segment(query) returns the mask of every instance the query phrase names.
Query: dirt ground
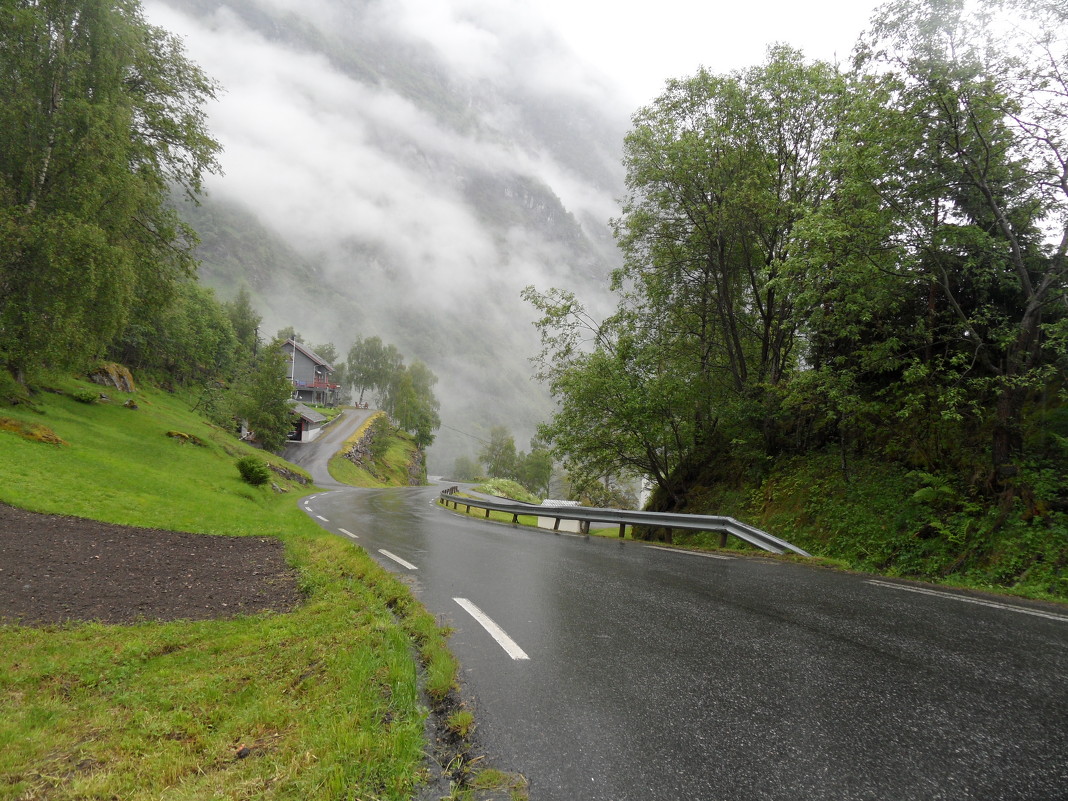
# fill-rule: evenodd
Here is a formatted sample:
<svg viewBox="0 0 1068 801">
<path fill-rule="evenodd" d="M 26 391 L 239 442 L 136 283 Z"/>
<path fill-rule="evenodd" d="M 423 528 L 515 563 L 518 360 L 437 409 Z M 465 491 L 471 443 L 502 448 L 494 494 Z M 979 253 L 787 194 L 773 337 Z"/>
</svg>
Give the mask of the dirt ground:
<svg viewBox="0 0 1068 801">
<path fill-rule="evenodd" d="M 292 610 L 300 600 L 294 573 L 285 562 L 282 543 L 271 538 L 210 536 L 115 525 L 71 517 L 33 513 L 0 504 L 0 622 L 30 625 L 92 620 L 107 623 L 127 623 L 143 620 L 211 619 L 270 610 L 284 612 Z"/>
</svg>

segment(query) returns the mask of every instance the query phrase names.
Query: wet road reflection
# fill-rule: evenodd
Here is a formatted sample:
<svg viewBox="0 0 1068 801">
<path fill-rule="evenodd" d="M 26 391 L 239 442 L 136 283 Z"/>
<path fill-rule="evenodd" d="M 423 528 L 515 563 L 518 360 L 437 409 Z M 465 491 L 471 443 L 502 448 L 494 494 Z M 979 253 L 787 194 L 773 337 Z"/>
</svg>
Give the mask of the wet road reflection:
<svg viewBox="0 0 1068 801">
<path fill-rule="evenodd" d="M 1068 690 L 1068 617 L 1035 618 L 872 585 L 865 578 L 762 558 L 707 559 L 623 542 L 542 532 L 465 518 L 432 505 L 439 489 L 343 490 L 318 496 L 311 510 L 359 537 L 358 544 L 407 581 L 427 608 L 456 628 L 450 644 L 463 665 L 464 691 L 472 696 L 486 750 L 505 767 L 528 775 L 532 799 L 572 799 L 863 798 L 1055 798 L 1068 784 Z M 469 599 L 510 636 L 530 659 L 515 660 L 456 600 Z M 412 564 L 414 571 L 381 556 L 380 548 Z"/>
</svg>

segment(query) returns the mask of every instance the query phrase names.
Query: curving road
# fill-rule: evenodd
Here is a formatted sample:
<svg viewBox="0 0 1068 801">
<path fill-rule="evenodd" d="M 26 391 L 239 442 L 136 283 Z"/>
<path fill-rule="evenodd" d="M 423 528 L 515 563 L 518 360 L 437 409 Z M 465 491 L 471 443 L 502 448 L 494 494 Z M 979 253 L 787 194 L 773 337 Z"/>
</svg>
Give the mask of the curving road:
<svg viewBox="0 0 1068 801">
<path fill-rule="evenodd" d="M 317 439 L 309 443 L 289 442 L 281 454 L 286 460 L 307 470 L 318 486 L 335 488 L 345 486 L 335 481 L 329 474 L 328 465 L 329 459 L 339 451 L 344 443 L 368 417 L 377 413 L 377 410 L 347 408 L 327 426 Z"/>
<path fill-rule="evenodd" d="M 321 525 L 363 547 L 388 568 L 404 576 L 429 610 L 456 627 L 451 644 L 462 664 L 466 692 L 474 696 L 480 735 L 488 753 L 529 778 L 532 799 L 638 800 L 674 799 L 1065 799 L 1068 790 L 1068 610 L 1055 606 L 955 592 L 761 558 L 711 557 L 656 549 L 634 543 L 541 532 L 464 518 L 433 505 L 438 487 L 405 490 L 339 490 L 309 497 L 303 506 Z"/>
</svg>

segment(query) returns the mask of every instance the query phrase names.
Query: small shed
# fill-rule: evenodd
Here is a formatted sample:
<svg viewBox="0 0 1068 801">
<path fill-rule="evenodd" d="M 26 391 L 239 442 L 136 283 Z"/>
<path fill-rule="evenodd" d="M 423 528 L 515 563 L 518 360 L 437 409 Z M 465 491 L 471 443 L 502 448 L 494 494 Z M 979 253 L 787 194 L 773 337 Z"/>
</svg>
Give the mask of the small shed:
<svg viewBox="0 0 1068 801">
<path fill-rule="evenodd" d="M 292 408 L 295 426 L 289 437 L 290 441 L 310 442 L 317 438 L 322 431 L 327 419 L 324 415 L 310 408 L 303 403 L 295 402 Z"/>
<path fill-rule="evenodd" d="M 539 515 L 537 524 L 539 528 L 547 528 L 572 532 L 580 532 L 581 521 L 560 519 L 557 527 L 557 517 L 551 516 L 551 510 L 548 516 Z M 546 499 L 542 501 L 541 506 L 549 508 L 574 507 L 580 506 L 577 501 Z"/>
</svg>

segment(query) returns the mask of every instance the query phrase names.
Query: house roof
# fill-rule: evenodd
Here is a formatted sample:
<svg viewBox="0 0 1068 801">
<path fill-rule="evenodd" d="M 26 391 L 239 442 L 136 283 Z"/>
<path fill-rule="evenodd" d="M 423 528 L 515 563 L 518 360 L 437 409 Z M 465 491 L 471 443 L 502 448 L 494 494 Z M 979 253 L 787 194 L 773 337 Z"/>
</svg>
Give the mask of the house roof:
<svg viewBox="0 0 1068 801">
<path fill-rule="evenodd" d="M 334 372 L 335 368 L 319 356 L 313 351 L 302 344 L 292 339 L 288 339 L 283 345 L 289 345 L 303 354 L 318 365 L 326 367 L 330 372 Z"/>
<path fill-rule="evenodd" d="M 325 422 L 327 418 L 320 413 L 301 403 L 293 403 L 293 411 L 310 423 L 320 423 Z"/>
</svg>

